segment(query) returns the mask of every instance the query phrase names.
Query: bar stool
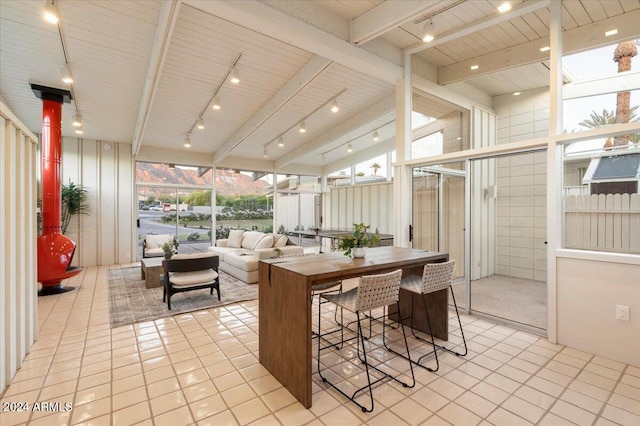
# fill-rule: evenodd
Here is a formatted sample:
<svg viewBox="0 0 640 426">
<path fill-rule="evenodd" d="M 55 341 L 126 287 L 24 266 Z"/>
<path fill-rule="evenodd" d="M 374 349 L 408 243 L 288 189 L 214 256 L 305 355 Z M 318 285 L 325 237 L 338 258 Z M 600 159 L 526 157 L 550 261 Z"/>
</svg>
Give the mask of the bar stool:
<svg viewBox="0 0 640 426">
<path fill-rule="evenodd" d="M 318 353 L 317 358 L 318 373 L 322 380 L 361 408 L 363 412 L 373 412 L 374 404 L 372 386 L 385 378 L 389 378 L 401 384 L 407 388 L 413 388 L 415 384 L 415 378 L 412 363 L 409 362 L 412 380 L 411 386 L 368 362 L 362 329 L 360 313 L 383 307 L 396 302 L 399 310 L 399 295 L 400 281 L 402 277 L 402 270 L 397 270 L 390 273 L 365 276 L 361 277 L 357 287 L 341 294 L 324 294 L 320 297 L 357 315 L 357 324 L 356 343 L 359 359 L 364 364 L 367 376 L 367 384 L 357 389 L 350 395 L 339 388 L 322 375 L 320 356 L 321 351 L 337 345 L 331 345 L 323 348 L 318 341 Z M 370 398 L 370 409 L 355 400 L 357 394 L 368 389 Z M 375 381 L 371 381 L 370 368 L 383 375 Z M 409 349 L 404 328 L 401 322 L 407 356 L 405 358 L 410 359 Z M 319 309 L 318 317 L 319 331 L 321 330 L 321 310 Z M 383 344 L 385 340 L 384 332 L 385 326 L 383 317 Z M 362 347 L 362 358 L 360 354 L 360 343 Z"/>
<path fill-rule="evenodd" d="M 455 260 L 451 260 L 443 263 L 435 263 L 425 264 L 422 277 L 411 275 L 402 279 L 400 288 L 416 294 L 421 294 L 426 315 L 428 327 L 436 363 L 435 369 L 420 364 L 421 360 L 427 356 L 432 355 L 430 352 L 422 356 L 416 361 L 410 361 L 432 372 L 438 371 L 439 367 L 439 362 L 437 354 L 437 349 L 445 350 L 459 356 L 466 356 L 468 352 L 467 345 L 462 326 L 451 282 L 453 273 L 455 266 Z M 450 289 L 465 349 L 464 353 L 457 352 L 440 345 L 435 344 L 432 331 L 426 299 L 427 294 L 448 288 Z M 414 308 L 412 303 L 411 321 L 412 333 L 415 338 L 423 341 L 430 342 L 416 335 L 413 321 L 414 315 Z"/>
<path fill-rule="evenodd" d="M 342 294 L 342 280 L 318 284 L 311 285 L 311 294 L 312 304 L 314 299 L 317 294 L 319 296 L 332 293 L 335 294 Z M 339 322 L 337 318 L 338 307 L 336 307 L 334 314 L 334 320 L 338 326 L 343 326 L 343 311 L 344 310 L 340 309 L 341 315 L 341 319 Z M 320 326 L 318 323 L 318 332 L 312 330 L 312 338 L 319 337 L 324 337 L 320 333 Z M 320 298 L 318 304 L 319 304 L 318 309 L 321 309 L 320 305 L 327 303 L 329 303 L 327 300 L 323 301 L 321 296 Z M 337 344 L 335 345 L 338 349 L 341 348 L 341 344 Z"/>
</svg>

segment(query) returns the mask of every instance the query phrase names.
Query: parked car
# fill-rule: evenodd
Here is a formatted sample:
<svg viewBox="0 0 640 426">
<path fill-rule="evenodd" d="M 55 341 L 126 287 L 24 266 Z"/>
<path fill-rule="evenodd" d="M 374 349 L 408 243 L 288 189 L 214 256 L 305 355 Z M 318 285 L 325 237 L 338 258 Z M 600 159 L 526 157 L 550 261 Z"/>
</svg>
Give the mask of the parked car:
<svg viewBox="0 0 640 426">
<path fill-rule="evenodd" d="M 148 209 L 151 211 L 163 211 L 163 207 L 161 206 L 152 206 Z"/>
</svg>

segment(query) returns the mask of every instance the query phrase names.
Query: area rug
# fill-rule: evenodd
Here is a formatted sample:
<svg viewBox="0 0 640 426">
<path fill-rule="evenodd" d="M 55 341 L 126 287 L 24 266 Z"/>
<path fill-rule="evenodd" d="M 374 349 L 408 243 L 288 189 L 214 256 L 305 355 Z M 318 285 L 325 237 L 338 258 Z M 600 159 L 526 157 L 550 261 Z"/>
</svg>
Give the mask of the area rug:
<svg viewBox="0 0 640 426">
<path fill-rule="evenodd" d="M 220 276 L 221 301 L 218 301 L 216 290 L 212 296 L 209 289 L 197 290 L 175 294 L 171 298 L 172 310 L 168 310 L 167 303 L 162 301 L 163 287 L 146 289 L 144 280 L 142 280 L 140 266 L 129 267 L 113 268 L 108 270 L 108 278 L 110 313 L 110 322 L 112 328 L 139 322 L 143 322 L 199 310 L 222 306 L 228 304 L 241 301 L 253 300 L 258 298 L 258 285 L 249 285 L 221 271 Z"/>
</svg>

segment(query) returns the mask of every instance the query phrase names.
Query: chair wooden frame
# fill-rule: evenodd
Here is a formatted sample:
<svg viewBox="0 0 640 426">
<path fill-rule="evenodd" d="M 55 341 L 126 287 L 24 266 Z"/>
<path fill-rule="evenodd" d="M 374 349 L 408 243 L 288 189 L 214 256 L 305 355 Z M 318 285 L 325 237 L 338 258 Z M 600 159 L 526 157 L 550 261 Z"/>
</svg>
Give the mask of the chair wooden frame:
<svg viewBox="0 0 640 426">
<path fill-rule="evenodd" d="M 171 299 L 172 295 L 182 292 L 209 288 L 211 296 L 215 288 L 217 291 L 218 300 L 221 300 L 219 278 L 219 256 L 210 256 L 200 258 L 176 259 L 163 260 L 164 276 L 163 303 L 166 300 L 168 304 L 168 309 L 171 310 Z M 183 287 L 171 285 L 171 273 L 179 273 L 201 271 L 207 270 L 212 269 L 216 274 L 215 279 L 198 284 L 195 284 Z"/>
</svg>

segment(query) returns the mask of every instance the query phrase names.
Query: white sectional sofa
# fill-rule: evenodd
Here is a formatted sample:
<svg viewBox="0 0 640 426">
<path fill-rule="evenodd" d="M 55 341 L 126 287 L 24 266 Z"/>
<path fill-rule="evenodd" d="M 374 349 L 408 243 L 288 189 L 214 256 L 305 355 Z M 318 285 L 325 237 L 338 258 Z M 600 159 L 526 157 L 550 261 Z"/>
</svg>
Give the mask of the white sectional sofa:
<svg viewBox="0 0 640 426">
<path fill-rule="evenodd" d="M 216 241 L 216 246 L 209 247 L 208 251 L 216 253 L 219 257 L 220 261 L 219 269 L 249 284 L 258 283 L 258 268 L 259 260 L 278 256 L 275 248 L 281 250 L 280 255 L 291 255 L 304 254 L 303 247 L 292 245 L 286 235 L 276 234 L 271 234 L 255 231 L 231 230 L 228 239 L 220 239 Z"/>
</svg>

